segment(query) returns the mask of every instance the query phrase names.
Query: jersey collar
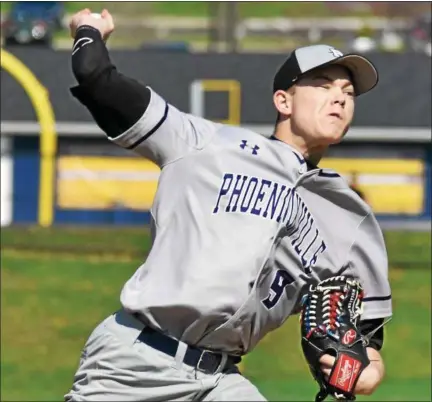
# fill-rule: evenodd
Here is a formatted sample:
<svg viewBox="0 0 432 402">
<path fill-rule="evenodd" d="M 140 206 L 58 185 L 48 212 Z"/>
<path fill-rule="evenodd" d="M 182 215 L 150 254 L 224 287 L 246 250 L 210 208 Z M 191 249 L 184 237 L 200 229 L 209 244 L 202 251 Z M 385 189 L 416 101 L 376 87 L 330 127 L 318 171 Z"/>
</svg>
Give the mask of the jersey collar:
<svg viewBox="0 0 432 402">
<path fill-rule="evenodd" d="M 305 164 L 307 165 L 307 169 L 310 170 L 317 169 L 318 167 L 307 160 L 304 159 L 303 155 L 288 144 L 282 141 L 273 135 L 268 139 L 272 140 L 277 141 L 283 144 L 289 148 L 293 153 L 294 154 L 301 165 Z"/>
</svg>

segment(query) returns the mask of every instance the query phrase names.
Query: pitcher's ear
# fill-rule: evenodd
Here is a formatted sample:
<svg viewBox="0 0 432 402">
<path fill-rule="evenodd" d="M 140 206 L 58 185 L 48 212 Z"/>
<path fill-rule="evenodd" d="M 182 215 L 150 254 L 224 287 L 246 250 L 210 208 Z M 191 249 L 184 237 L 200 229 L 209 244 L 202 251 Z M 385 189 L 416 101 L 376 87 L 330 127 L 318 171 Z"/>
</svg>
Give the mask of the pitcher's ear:
<svg viewBox="0 0 432 402">
<path fill-rule="evenodd" d="M 292 98 L 293 92 L 291 91 L 286 92 L 286 91 L 281 90 L 277 90 L 273 95 L 273 99 L 274 105 L 280 116 L 288 116 L 291 114 L 292 110 Z"/>
</svg>

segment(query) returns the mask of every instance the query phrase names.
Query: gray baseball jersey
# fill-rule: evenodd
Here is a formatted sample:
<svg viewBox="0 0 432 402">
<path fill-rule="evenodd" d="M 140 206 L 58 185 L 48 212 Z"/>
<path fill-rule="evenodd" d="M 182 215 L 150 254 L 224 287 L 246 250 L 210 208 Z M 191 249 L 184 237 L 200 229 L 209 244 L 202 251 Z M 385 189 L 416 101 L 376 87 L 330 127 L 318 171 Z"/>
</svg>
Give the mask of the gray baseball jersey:
<svg viewBox="0 0 432 402">
<path fill-rule="evenodd" d="M 121 294 L 121 302 L 126 310 L 139 313 L 150 325 L 190 344 L 235 354 L 244 354 L 252 350 L 264 335 L 283 324 L 288 317 L 298 312 L 300 299 L 310 285 L 334 275 L 348 274 L 360 279 L 365 289 L 365 306 L 362 319 L 387 317 L 392 314 L 386 250 L 381 230 L 369 207 L 349 187 L 343 178 L 333 171 L 318 169 L 309 170 L 301 154 L 288 145 L 242 128 L 219 124 L 181 112 L 164 100 L 152 90 L 150 105 L 140 120 L 133 127 L 112 141 L 153 161 L 161 167 L 161 173 L 152 210 L 152 247 L 147 259 L 125 285 Z"/>
</svg>

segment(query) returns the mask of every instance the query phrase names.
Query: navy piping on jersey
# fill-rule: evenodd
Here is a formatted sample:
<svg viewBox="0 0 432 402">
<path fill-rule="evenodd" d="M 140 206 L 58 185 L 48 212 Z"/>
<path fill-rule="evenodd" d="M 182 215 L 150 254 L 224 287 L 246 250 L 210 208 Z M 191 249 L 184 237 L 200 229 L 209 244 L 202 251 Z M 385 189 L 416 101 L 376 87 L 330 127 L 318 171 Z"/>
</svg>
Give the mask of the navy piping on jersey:
<svg viewBox="0 0 432 402">
<path fill-rule="evenodd" d="M 296 157 L 300 163 L 301 164 L 307 163 L 306 162 L 304 159 L 297 155 L 297 153 L 293 152 Z"/>
<path fill-rule="evenodd" d="M 389 300 L 391 299 L 391 295 L 387 295 L 389 296 L 384 296 L 368 297 L 363 299 L 362 301 L 364 302 L 381 301 Z"/>
<path fill-rule="evenodd" d="M 134 148 L 151 136 L 154 132 L 156 132 L 159 127 L 163 124 L 167 117 L 169 106 L 167 102 L 166 101 L 164 113 L 163 117 L 160 120 L 148 133 L 131 145 L 126 148 L 126 149 L 130 150 Z"/>
<path fill-rule="evenodd" d="M 320 170 L 318 174 L 319 176 L 326 177 L 334 178 L 336 177 L 340 177 L 340 175 L 336 173 L 333 173 L 325 172 L 322 170 Z"/>
</svg>

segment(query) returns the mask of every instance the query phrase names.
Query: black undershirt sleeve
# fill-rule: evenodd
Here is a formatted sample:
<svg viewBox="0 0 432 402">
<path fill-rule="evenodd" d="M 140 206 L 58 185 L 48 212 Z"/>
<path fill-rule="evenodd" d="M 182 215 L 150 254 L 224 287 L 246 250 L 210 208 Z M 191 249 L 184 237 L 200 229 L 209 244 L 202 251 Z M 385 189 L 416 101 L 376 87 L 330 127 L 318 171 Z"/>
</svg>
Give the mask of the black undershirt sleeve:
<svg viewBox="0 0 432 402">
<path fill-rule="evenodd" d="M 139 120 L 146 110 L 150 102 L 150 90 L 146 86 L 135 80 L 120 74 L 112 63 L 109 56 L 108 51 L 99 31 L 91 26 L 81 26 L 76 33 L 72 55 L 72 71 L 79 85 L 71 88 L 72 95 L 82 103 L 89 111 L 100 128 L 111 138 L 116 137 L 130 128 Z"/>
<path fill-rule="evenodd" d="M 373 319 L 369 320 L 360 321 L 359 328 L 362 335 L 366 335 L 375 329 L 383 323 L 383 319 Z M 379 351 L 382 348 L 384 340 L 384 331 L 382 325 L 375 333 L 372 337 L 368 346 L 373 348 Z"/>
</svg>

